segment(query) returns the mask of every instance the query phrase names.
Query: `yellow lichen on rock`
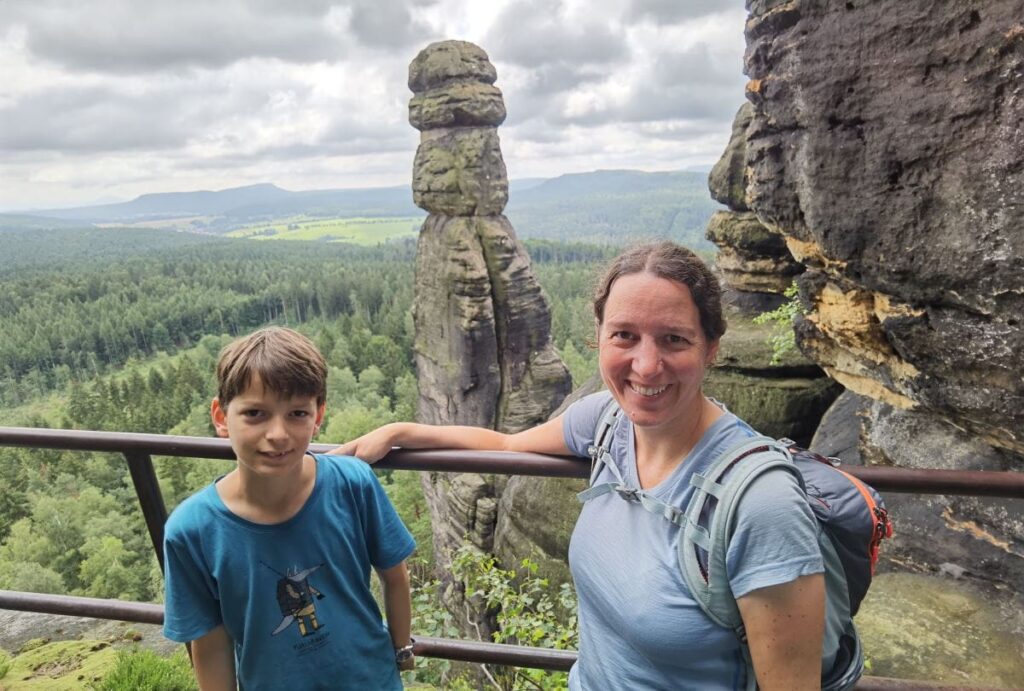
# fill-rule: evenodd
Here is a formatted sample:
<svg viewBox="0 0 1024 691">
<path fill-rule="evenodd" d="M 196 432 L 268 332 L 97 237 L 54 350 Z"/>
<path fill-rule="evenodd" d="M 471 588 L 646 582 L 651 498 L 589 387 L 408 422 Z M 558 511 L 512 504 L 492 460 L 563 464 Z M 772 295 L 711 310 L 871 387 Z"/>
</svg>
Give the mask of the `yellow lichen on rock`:
<svg viewBox="0 0 1024 691">
<path fill-rule="evenodd" d="M 982 540 L 1014 556 L 1020 556 L 1012 548 L 1010 543 L 993 535 L 975 521 L 967 521 L 959 520 L 953 516 L 952 507 L 946 506 L 942 513 L 942 517 L 947 526 L 951 529 L 962 533 L 966 533 L 977 539 Z"/>
<path fill-rule="evenodd" d="M 896 317 L 919 317 L 924 316 L 925 312 L 923 309 L 914 307 L 890 295 L 884 293 L 874 292 L 874 313 L 877 320 L 882 323 L 885 319 Z"/>
<path fill-rule="evenodd" d="M 816 242 L 801 240 L 784 233 L 782 229 L 768 223 L 764 224 L 779 233 L 784 235 L 787 247 L 796 260 L 806 265 L 811 265 L 833 270 L 839 274 L 846 266 L 846 262 L 827 257 Z"/>
<path fill-rule="evenodd" d="M 895 352 L 882 330 L 880 320 L 892 316 L 913 314 L 910 308 L 886 295 L 856 289 L 844 290 L 831 281 L 817 294 L 813 311 L 807 316 L 824 338 L 808 340 L 804 343 L 815 352 L 815 358 L 833 377 L 847 388 L 858 393 L 903 409 L 916 407 L 917 403 L 908 396 L 902 385 L 918 376 L 918 370 Z"/>
</svg>

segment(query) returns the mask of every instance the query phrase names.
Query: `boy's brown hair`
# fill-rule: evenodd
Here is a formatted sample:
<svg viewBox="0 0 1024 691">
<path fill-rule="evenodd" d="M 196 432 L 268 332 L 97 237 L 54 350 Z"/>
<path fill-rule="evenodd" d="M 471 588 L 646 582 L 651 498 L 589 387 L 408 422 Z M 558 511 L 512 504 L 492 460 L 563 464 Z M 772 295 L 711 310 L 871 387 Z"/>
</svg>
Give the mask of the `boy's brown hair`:
<svg viewBox="0 0 1024 691">
<path fill-rule="evenodd" d="M 226 408 L 232 399 L 247 390 L 255 374 L 266 389 L 284 397 L 305 396 L 316 396 L 317 406 L 325 404 L 326 394 L 327 366 L 319 350 L 307 337 L 293 330 L 282 327 L 267 327 L 232 342 L 222 349 L 217 364 L 218 399 L 222 407 Z"/>
</svg>

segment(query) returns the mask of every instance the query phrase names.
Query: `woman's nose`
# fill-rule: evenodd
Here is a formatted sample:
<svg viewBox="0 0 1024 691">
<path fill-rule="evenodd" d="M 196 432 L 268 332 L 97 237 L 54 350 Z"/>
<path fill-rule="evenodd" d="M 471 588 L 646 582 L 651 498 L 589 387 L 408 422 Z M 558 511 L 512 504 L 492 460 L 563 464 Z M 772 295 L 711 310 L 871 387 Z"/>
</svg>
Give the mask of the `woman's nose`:
<svg viewBox="0 0 1024 691">
<path fill-rule="evenodd" d="M 662 361 L 661 353 L 656 344 L 648 340 L 642 340 L 638 345 L 635 351 L 633 363 L 633 368 L 636 373 L 643 376 L 650 376 L 658 373 L 661 367 Z"/>
</svg>

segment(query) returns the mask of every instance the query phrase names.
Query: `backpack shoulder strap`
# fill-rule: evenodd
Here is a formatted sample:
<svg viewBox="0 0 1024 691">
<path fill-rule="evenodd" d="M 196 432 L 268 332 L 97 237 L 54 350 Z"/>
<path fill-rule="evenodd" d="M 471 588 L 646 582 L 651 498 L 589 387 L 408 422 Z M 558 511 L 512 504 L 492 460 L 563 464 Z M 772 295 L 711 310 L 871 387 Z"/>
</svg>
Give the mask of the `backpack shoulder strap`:
<svg viewBox="0 0 1024 691">
<path fill-rule="evenodd" d="M 695 473 L 690 481 L 697 489 L 685 510 L 685 524 L 678 543 L 679 563 L 683 578 L 695 600 L 711 619 L 722 626 L 733 630 L 742 641 L 746 640 L 742 622 L 729 582 L 726 564 L 729 541 L 733 530 L 736 513 L 741 497 L 756 478 L 774 468 L 783 468 L 792 473 L 803 488 L 803 481 L 784 445 L 769 437 L 757 436 L 743 442 L 720 456 L 702 473 Z M 705 567 L 699 550 L 707 556 Z"/>
<path fill-rule="evenodd" d="M 591 471 L 587 489 L 577 494 L 577 498 L 582 504 L 593 498 L 613 491 L 626 489 L 624 482 L 618 467 L 611 458 L 609 449 L 614 435 L 614 431 L 621 409 L 614 397 L 610 397 L 603 407 L 596 423 L 593 438 L 593 442 L 588 448 L 588 454 L 591 459 Z M 599 485 L 594 484 L 601 471 L 606 465 L 615 477 L 616 481 Z"/>
</svg>

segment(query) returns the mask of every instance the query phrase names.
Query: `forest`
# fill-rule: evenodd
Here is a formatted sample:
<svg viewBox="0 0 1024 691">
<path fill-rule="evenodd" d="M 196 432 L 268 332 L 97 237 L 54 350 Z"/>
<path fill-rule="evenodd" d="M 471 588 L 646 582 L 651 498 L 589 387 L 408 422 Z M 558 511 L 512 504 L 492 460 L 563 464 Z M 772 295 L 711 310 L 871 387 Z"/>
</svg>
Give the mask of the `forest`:
<svg viewBox="0 0 1024 691">
<path fill-rule="evenodd" d="M 328 413 L 318 441 L 341 442 L 389 420 L 412 420 L 417 393 L 412 361 L 413 241 L 359 248 L 341 243 L 254 242 L 142 229 L 53 229 L 0 232 L 0 313 L 6 326 L 0 333 L 0 420 L 10 425 L 211 436 L 208 412 L 216 354 L 231 338 L 268 323 L 287 325 L 307 333 L 320 347 L 330 365 Z M 118 455 L 0 447 L 0 588 L 159 602 L 162 582 L 123 458 Z M 594 371 L 588 295 L 597 267 L 613 250 L 605 246 L 536 241 L 527 246 L 553 309 L 553 338 L 577 381 Z M 158 458 L 155 462 L 168 508 L 230 468 L 229 463 L 198 459 Z M 395 500 L 409 511 L 421 545 L 429 540 L 429 526 L 416 507 L 418 483 L 387 478 L 389 491 L 408 494 Z"/>
</svg>

